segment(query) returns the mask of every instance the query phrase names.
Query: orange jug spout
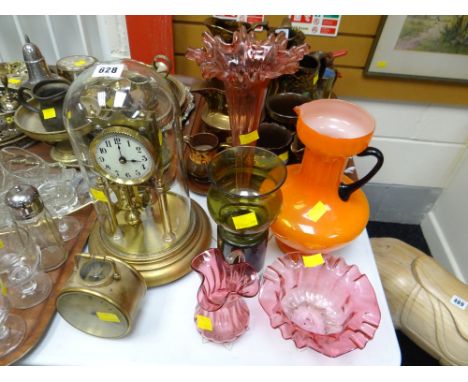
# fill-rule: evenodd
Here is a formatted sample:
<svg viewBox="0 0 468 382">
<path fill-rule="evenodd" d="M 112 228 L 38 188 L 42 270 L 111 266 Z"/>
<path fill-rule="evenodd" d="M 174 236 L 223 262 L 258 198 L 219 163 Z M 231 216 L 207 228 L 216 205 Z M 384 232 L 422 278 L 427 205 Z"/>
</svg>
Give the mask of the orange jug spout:
<svg viewBox="0 0 468 382">
<path fill-rule="evenodd" d="M 301 107 L 302 105 L 298 106 L 295 106 L 293 109 L 295 113 L 299 116 L 301 116 L 302 111 Z"/>
</svg>

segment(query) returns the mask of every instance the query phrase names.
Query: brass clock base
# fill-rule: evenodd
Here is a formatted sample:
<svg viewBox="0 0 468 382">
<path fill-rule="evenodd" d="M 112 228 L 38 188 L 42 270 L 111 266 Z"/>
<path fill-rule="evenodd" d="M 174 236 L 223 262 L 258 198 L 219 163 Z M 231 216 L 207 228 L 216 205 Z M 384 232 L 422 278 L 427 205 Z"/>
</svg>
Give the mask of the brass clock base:
<svg viewBox="0 0 468 382">
<path fill-rule="evenodd" d="M 78 162 L 74 154 L 74 152 L 69 141 L 63 141 L 55 144 L 54 145 L 51 150 L 50 153 L 51 158 L 56 161 L 61 163 L 66 166 L 78 166 Z"/>
<path fill-rule="evenodd" d="M 143 260 L 130 260 L 126 259 L 126 262 L 133 266 L 143 277 L 148 287 L 152 287 L 166 284 L 182 277 L 191 271 L 191 262 L 192 258 L 210 247 L 211 239 L 211 227 L 208 216 L 198 203 L 192 200 L 191 203 L 192 218 L 189 226 L 189 230 L 181 242 L 163 254 L 155 254 Z M 108 255 L 115 256 L 119 258 L 126 258 L 125 254 L 118 251 L 105 245 L 105 242 L 101 236 L 101 228 L 97 220 L 92 229 L 89 239 L 89 253 L 99 255 Z"/>
</svg>

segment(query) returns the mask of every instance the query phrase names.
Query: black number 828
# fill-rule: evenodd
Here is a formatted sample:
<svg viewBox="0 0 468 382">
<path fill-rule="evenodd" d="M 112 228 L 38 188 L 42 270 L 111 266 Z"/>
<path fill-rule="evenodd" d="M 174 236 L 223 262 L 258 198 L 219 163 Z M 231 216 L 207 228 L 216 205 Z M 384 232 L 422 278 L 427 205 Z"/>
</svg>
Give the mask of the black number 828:
<svg viewBox="0 0 468 382">
<path fill-rule="evenodd" d="M 98 73 L 116 73 L 118 69 L 116 66 L 107 66 L 99 68 Z"/>
</svg>

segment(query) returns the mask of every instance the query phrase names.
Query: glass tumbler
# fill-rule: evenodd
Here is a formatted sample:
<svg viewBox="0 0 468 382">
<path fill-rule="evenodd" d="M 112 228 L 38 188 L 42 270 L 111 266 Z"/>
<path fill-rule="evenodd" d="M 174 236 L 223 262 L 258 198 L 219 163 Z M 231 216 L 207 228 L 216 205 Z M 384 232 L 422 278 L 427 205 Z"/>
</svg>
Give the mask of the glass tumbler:
<svg viewBox="0 0 468 382">
<path fill-rule="evenodd" d="M 52 282 L 49 276 L 40 269 L 41 252 L 29 234 L 24 230 L 19 228 L 15 230 L 6 230 L 0 232 L 0 274 L 4 287 L 7 291 L 7 294 L 12 306 L 18 309 L 24 309 L 29 308 L 38 304 L 45 300 L 50 294 L 52 286 Z"/>
<path fill-rule="evenodd" d="M 286 167 L 282 160 L 275 154 L 262 148 L 247 146 L 237 146 L 225 150 L 215 156 L 210 163 L 209 167 L 210 185 L 207 201 L 209 211 L 211 216 L 218 225 L 218 248 L 222 251 L 225 258 L 230 263 L 242 261 L 249 262 L 258 272 L 263 268 L 268 238 L 268 230 L 271 224 L 280 212 L 282 201 L 282 195 L 280 189 L 286 178 Z"/>
<path fill-rule="evenodd" d="M 57 227 L 61 236 L 64 241 L 68 241 L 74 238 L 80 233 L 82 226 L 80 222 L 76 217 L 70 216 L 66 216 L 78 203 L 78 196 L 76 190 L 73 185 L 73 178 L 77 175 L 75 169 L 68 169 L 58 162 L 48 165 L 47 178 L 44 183 L 39 186 L 38 190 L 46 208 L 57 222 Z"/>
<path fill-rule="evenodd" d="M 8 189 L 15 185 L 24 184 L 32 185 L 36 187 L 40 186 L 45 181 L 47 170 L 46 162 L 40 157 L 24 149 L 16 147 L 7 147 L 0 150 L 0 162 L 3 169 L 3 174 L 4 178 L 2 182 L 2 188 Z"/>
</svg>

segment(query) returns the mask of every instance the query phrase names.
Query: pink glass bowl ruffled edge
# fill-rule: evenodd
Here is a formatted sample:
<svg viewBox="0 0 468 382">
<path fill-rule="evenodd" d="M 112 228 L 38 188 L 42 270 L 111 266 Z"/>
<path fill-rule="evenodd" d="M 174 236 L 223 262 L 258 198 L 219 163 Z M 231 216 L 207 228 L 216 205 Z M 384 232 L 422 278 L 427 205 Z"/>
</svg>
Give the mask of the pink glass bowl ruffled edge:
<svg viewBox="0 0 468 382">
<path fill-rule="evenodd" d="M 356 349 L 363 349 L 369 341 L 373 338 L 380 323 L 381 315 L 375 292 L 366 275 L 361 274 L 357 266 L 348 264 L 341 258 L 329 255 L 323 255 L 325 264 L 315 267 L 305 267 L 300 253 L 294 253 L 280 257 L 265 270 L 259 297 L 260 304 L 269 317 L 270 323 L 274 329 L 279 328 L 283 338 L 287 340 L 292 339 L 298 349 L 309 347 L 329 357 L 337 357 Z M 341 295 L 343 305 L 340 309 L 345 310 L 344 305 L 351 306 L 352 310 L 341 331 L 329 334 L 319 334 L 306 330 L 289 318 L 282 305 L 282 300 L 288 292 L 301 286 L 303 282 L 312 282 L 316 286 L 307 291 L 312 294 L 318 293 L 336 300 L 335 295 Z"/>
</svg>

